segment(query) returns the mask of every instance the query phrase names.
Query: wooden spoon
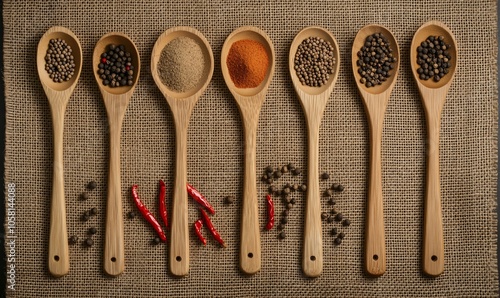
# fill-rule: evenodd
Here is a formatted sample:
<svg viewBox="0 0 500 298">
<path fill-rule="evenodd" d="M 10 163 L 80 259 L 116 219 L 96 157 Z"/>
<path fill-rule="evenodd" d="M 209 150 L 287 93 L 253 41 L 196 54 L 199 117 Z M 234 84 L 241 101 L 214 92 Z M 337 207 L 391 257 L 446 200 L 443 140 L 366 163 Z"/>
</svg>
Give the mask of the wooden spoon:
<svg viewBox="0 0 500 298">
<path fill-rule="evenodd" d="M 170 269 L 171 273 L 177 276 L 183 276 L 189 274 L 189 245 L 188 200 L 186 187 L 187 181 L 187 135 L 189 122 L 192 111 L 200 96 L 201 96 L 211 80 L 214 68 L 214 63 L 213 54 L 210 45 L 202 33 L 191 27 L 175 27 L 169 29 L 160 35 L 153 48 L 151 59 L 151 70 L 155 83 L 163 94 L 171 109 L 175 125 L 176 135 L 176 172 L 173 196 L 173 206 L 171 226 L 170 249 Z M 192 89 L 186 92 L 180 93 L 170 90 L 167 86 L 162 83 L 157 68 L 161 53 L 165 46 L 173 40 L 181 36 L 188 37 L 196 41 L 200 46 L 204 56 L 205 64 L 202 77 L 196 86 Z"/>
<path fill-rule="evenodd" d="M 308 130 L 308 181 L 306 211 L 305 215 L 304 238 L 303 256 L 302 265 L 304 274 L 310 277 L 316 277 L 321 274 L 323 265 L 322 244 L 321 210 L 319 182 L 319 135 L 320 125 L 327 102 L 334 87 L 338 76 L 340 63 L 340 57 L 339 48 L 336 40 L 332 34 L 324 28 L 318 27 L 306 27 L 296 35 L 290 47 L 289 58 L 289 70 L 295 90 L 300 100 L 304 112 Z M 309 37 L 319 37 L 331 43 L 334 48 L 335 66 L 335 71 L 330 77 L 327 83 L 321 87 L 311 87 L 302 85 L 294 69 L 294 58 L 298 48 L 302 41 Z"/>
<path fill-rule="evenodd" d="M 428 152 L 426 186 L 425 198 L 423 247 L 422 256 L 423 272 L 431 276 L 439 276 L 444 270 L 444 247 L 442 221 L 440 185 L 439 154 L 439 139 L 440 131 L 441 113 L 445 103 L 447 93 L 453 80 L 456 69 L 458 58 L 458 53 L 457 44 L 454 36 L 447 26 L 437 21 L 431 21 L 422 25 L 416 32 L 412 41 L 410 54 L 412 71 L 419 89 L 426 115 L 428 136 Z M 420 80 L 417 71 L 419 67 L 417 63 L 417 47 L 430 36 L 443 36 L 446 43 L 452 45 L 448 50 L 451 56 L 451 67 L 448 74 L 443 77 L 438 83 L 431 79 L 427 80 Z"/>
<path fill-rule="evenodd" d="M 275 59 L 274 48 L 272 42 L 265 32 L 253 26 L 243 26 L 233 31 L 226 39 L 221 52 L 221 63 L 222 73 L 227 86 L 238 105 L 242 119 L 245 138 L 245 166 L 241 231 L 240 262 L 240 267 L 243 272 L 247 274 L 254 274 L 260 270 L 261 266 L 261 256 L 260 237 L 258 215 L 258 204 L 256 182 L 256 142 L 259 114 L 267 92 L 270 83 L 274 73 Z M 227 58 L 230 49 L 233 43 L 240 40 L 254 40 L 260 42 L 265 48 L 270 60 L 269 67 L 266 76 L 260 85 L 254 88 L 237 88 L 231 79 L 227 65 Z"/>
<path fill-rule="evenodd" d="M 66 216 L 64 186 L 63 157 L 63 144 L 64 116 L 67 104 L 76 85 L 80 75 L 82 66 L 82 52 L 80 42 L 73 32 L 63 27 L 52 27 L 43 35 L 39 42 L 37 50 L 37 68 L 41 83 L 48 99 L 51 111 L 53 127 L 54 143 L 53 178 L 51 208 L 50 223 L 50 232 L 48 266 L 50 273 L 54 276 L 58 277 L 66 275 L 69 271 L 69 260 L 68 241 L 66 225 Z M 45 68 L 45 56 L 51 39 L 56 39 L 58 38 L 63 39 L 71 47 L 74 58 L 75 66 L 75 73 L 70 80 L 60 83 L 53 82 Z"/>
<path fill-rule="evenodd" d="M 386 267 L 385 239 L 383 205 L 381 162 L 381 145 L 384 115 L 393 88 L 397 78 L 400 62 L 400 56 L 398 43 L 391 32 L 383 26 L 371 24 L 360 29 L 355 38 L 352 49 L 352 68 L 357 85 L 364 104 L 369 124 L 370 134 L 370 169 L 366 217 L 365 244 L 365 268 L 368 274 L 375 276 L 379 276 L 385 273 Z M 388 80 L 377 86 L 368 88 L 360 81 L 361 77 L 358 71 L 358 67 L 356 63 L 358 59 L 357 53 L 364 45 L 366 38 L 375 33 L 382 33 L 388 40 L 393 50 L 393 56 L 397 59 L 394 65 L 394 69 L 390 71 L 390 76 Z"/>
<path fill-rule="evenodd" d="M 109 126 L 110 148 L 110 154 L 108 183 L 106 225 L 104 260 L 104 270 L 108 275 L 115 276 L 121 274 L 124 270 L 124 246 L 123 223 L 121 193 L 120 160 L 120 138 L 123 119 L 132 94 L 137 84 L 140 72 L 140 60 L 139 53 L 135 45 L 129 37 L 122 33 L 113 32 L 105 35 L 98 41 L 94 49 L 92 62 L 94 74 L 105 104 L 107 112 Z M 134 69 L 133 82 L 132 86 L 123 86 L 112 88 L 109 86 L 104 86 L 98 72 L 98 65 L 101 59 L 100 55 L 106 51 L 108 46 L 112 44 L 117 45 L 124 45 L 127 52 L 130 52 Z"/>
</svg>

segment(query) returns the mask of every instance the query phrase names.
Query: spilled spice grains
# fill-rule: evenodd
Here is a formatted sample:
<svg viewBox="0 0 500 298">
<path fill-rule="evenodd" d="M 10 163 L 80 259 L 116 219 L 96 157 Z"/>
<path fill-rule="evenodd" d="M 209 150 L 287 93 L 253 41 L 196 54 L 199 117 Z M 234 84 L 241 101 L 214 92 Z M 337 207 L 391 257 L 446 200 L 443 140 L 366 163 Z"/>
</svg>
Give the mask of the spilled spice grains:
<svg viewBox="0 0 500 298">
<path fill-rule="evenodd" d="M 237 88 L 254 88 L 260 85 L 266 76 L 270 63 L 270 58 L 263 44 L 254 40 L 239 40 L 232 44 L 228 54 L 226 63 L 228 68 L 231 79 Z"/>
<path fill-rule="evenodd" d="M 177 92 L 186 92 L 191 90 L 196 87 L 202 78 L 205 68 L 205 58 L 201 47 L 198 42 L 189 37 L 181 36 L 174 39 L 165 46 L 161 52 L 157 67 L 161 82 L 171 90 Z"/>
</svg>

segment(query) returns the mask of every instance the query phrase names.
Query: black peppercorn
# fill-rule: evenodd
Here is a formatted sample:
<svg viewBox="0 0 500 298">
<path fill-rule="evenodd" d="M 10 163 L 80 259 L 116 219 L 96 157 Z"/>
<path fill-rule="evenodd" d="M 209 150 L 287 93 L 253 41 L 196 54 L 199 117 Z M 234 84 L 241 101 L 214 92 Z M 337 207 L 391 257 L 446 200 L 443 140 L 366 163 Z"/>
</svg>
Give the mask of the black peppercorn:
<svg viewBox="0 0 500 298">
<path fill-rule="evenodd" d="M 90 209 L 90 215 L 96 215 L 97 213 L 97 209 L 98 208 L 94 207 Z"/>
<path fill-rule="evenodd" d="M 281 223 L 284 224 L 286 224 L 288 221 L 286 217 L 282 217 L 281 219 Z"/>
<path fill-rule="evenodd" d="M 330 176 L 328 173 L 325 172 L 321 174 L 321 179 L 324 180 L 328 180 Z"/>
<path fill-rule="evenodd" d="M 84 244 L 88 247 L 89 247 L 93 246 L 94 242 L 91 238 L 87 238 L 86 240 L 85 238 Z"/>
<path fill-rule="evenodd" d="M 321 215 L 322 220 L 326 220 L 328 218 L 328 214 L 326 212 L 322 212 Z"/>
<path fill-rule="evenodd" d="M 300 186 L 300 190 L 303 192 L 304 192 L 308 189 L 307 188 L 306 184 L 303 184 Z"/>
<path fill-rule="evenodd" d="M 349 219 L 345 219 L 345 221 L 344 219 L 342 223 L 343 225 L 344 226 L 350 226 L 351 223 Z"/>
<path fill-rule="evenodd" d="M 283 230 L 282 232 L 280 232 L 278 236 L 280 240 L 281 239 L 285 239 L 286 238 L 286 234 Z"/>
<path fill-rule="evenodd" d="M 81 200 L 88 200 L 90 196 L 89 195 L 87 192 L 83 192 L 80 196 Z"/>
<path fill-rule="evenodd" d="M 324 196 L 327 197 L 331 197 L 333 195 L 333 191 L 330 189 L 328 189 L 324 191 Z"/>
<path fill-rule="evenodd" d="M 70 237 L 68 241 L 69 244 L 72 245 L 76 244 L 78 241 L 78 237 L 74 235 Z"/>
<path fill-rule="evenodd" d="M 340 245 L 342 243 L 342 239 L 338 237 L 334 239 L 334 244 L 336 245 Z"/>
<path fill-rule="evenodd" d="M 335 199 L 333 198 L 334 197 L 330 198 L 328 202 L 330 206 L 331 205 L 335 205 L 336 203 Z"/>
<path fill-rule="evenodd" d="M 343 232 L 340 232 L 338 236 L 340 239 L 344 239 L 345 235 Z"/>
<path fill-rule="evenodd" d="M 338 213 L 337 215 L 336 213 L 335 220 L 338 221 L 342 221 L 343 217 L 343 214 L 342 213 Z"/>
<path fill-rule="evenodd" d="M 266 170 L 267 173 L 273 173 L 274 171 L 273 167 L 269 165 L 270 166 L 267 166 L 265 170 Z"/>
<path fill-rule="evenodd" d="M 286 165 L 282 167 L 281 170 L 282 173 L 288 173 L 288 168 Z"/>
<path fill-rule="evenodd" d="M 97 229 L 95 227 L 91 227 L 88 231 L 89 234 L 92 235 L 96 234 L 97 233 Z"/>
<path fill-rule="evenodd" d="M 282 215 L 285 217 L 289 215 L 289 210 L 283 210 Z"/>
<path fill-rule="evenodd" d="M 225 203 L 228 204 L 232 204 L 234 202 L 235 198 L 234 196 L 230 195 L 231 196 L 226 196 L 224 200 Z"/>
<path fill-rule="evenodd" d="M 130 219 L 136 218 L 135 217 L 136 215 L 134 211 L 130 211 L 127 213 L 127 217 Z"/>
<path fill-rule="evenodd" d="M 337 235 L 338 231 L 338 230 L 335 226 L 333 229 L 332 227 L 331 234 L 333 235 Z"/>
<path fill-rule="evenodd" d="M 153 237 L 152 244 L 157 245 L 161 242 L 160 238 L 159 237 L 155 237 L 154 239 Z"/>
<path fill-rule="evenodd" d="M 89 190 L 93 190 L 97 187 L 97 183 L 94 181 L 90 181 L 87 186 Z"/>
</svg>

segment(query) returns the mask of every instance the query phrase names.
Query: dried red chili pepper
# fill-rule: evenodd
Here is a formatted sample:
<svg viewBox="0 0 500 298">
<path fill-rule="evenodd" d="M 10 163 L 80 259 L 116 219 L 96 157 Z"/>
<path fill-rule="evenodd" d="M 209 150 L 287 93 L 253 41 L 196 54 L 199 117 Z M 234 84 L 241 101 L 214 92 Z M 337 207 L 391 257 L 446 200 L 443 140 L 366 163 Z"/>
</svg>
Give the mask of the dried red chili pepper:
<svg viewBox="0 0 500 298">
<path fill-rule="evenodd" d="M 207 213 L 202 209 L 200 209 L 202 216 L 203 220 L 205 223 L 210 232 L 216 241 L 218 241 L 223 247 L 227 247 L 226 246 L 223 240 L 218 232 L 213 225 Z"/>
<path fill-rule="evenodd" d="M 160 239 L 164 242 L 166 242 L 166 236 L 163 231 L 159 223 L 143 203 L 140 199 L 137 191 L 138 187 L 137 185 L 133 185 L 131 191 L 132 189 L 132 194 L 134 202 L 137 207 L 142 215 L 150 224 L 154 229 L 158 235 Z"/>
<path fill-rule="evenodd" d="M 191 185 L 189 184 L 187 184 L 187 190 L 190 196 L 198 203 L 205 208 L 212 214 L 216 213 L 214 209 L 205 197 L 196 189 Z"/>
<path fill-rule="evenodd" d="M 160 189 L 159 192 L 159 208 L 160 216 L 162 220 L 165 225 L 166 229 L 169 229 L 167 212 L 165 199 L 166 195 L 166 186 L 163 180 L 160 179 L 159 184 Z"/>
<path fill-rule="evenodd" d="M 266 197 L 267 203 L 268 219 L 266 227 L 267 230 L 271 230 L 273 228 L 274 224 L 274 204 L 271 196 L 268 194 Z"/>
<path fill-rule="evenodd" d="M 202 236 L 201 230 L 203 226 L 203 222 L 202 219 L 198 219 L 194 224 L 194 229 L 196 234 L 201 242 L 205 245 L 206 245 L 206 240 L 203 235 Z"/>
</svg>

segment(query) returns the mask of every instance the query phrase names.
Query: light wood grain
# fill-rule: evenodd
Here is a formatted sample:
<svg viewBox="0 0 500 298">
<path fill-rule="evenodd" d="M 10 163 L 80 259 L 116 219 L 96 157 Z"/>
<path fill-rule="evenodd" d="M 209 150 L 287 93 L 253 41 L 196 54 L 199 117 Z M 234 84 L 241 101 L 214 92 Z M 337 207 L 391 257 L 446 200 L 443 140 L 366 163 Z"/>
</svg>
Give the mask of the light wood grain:
<svg viewBox="0 0 500 298">
<path fill-rule="evenodd" d="M 122 33 L 113 32 L 105 35 L 98 41 L 94 49 L 92 63 L 93 72 L 103 98 L 107 113 L 109 128 L 109 135 L 110 145 L 107 201 L 106 218 L 106 227 L 104 249 L 104 262 L 103 264 L 105 273 L 111 276 L 117 276 L 123 273 L 125 267 L 124 252 L 123 217 L 122 212 L 120 154 L 120 138 L 123 119 L 140 74 L 140 59 L 138 51 L 135 45 L 129 37 Z M 119 45 L 124 45 L 126 49 L 131 54 L 134 71 L 133 85 L 113 88 L 103 85 L 98 73 L 98 65 L 100 61 L 100 56 L 110 44 Z"/>
<path fill-rule="evenodd" d="M 322 273 L 323 263 L 323 257 L 321 215 L 321 195 L 319 187 L 319 133 L 321 121 L 329 98 L 337 79 L 340 63 L 340 55 L 337 42 L 333 35 L 328 31 L 320 27 L 306 27 L 296 35 L 290 47 L 289 58 L 289 70 L 294 87 L 303 109 L 308 129 L 308 182 L 304 229 L 304 242 L 302 260 L 302 268 L 305 275 L 311 277 L 317 277 Z M 294 58 L 298 48 L 302 41 L 309 37 L 319 37 L 331 43 L 334 48 L 335 66 L 334 74 L 330 76 L 330 78 L 326 84 L 321 87 L 311 87 L 302 85 L 294 69 Z"/>
<path fill-rule="evenodd" d="M 444 272 L 444 246 L 441 204 L 440 179 L 439 154 L 439 147 L 441 114 L 445 104 L 446 96 L 451 84 L 456 70 L 458 58 L 458 53 L 457 44 L 454 36 L 447 26 L 437 21 L 431 21 L 422 25 L 416 32 L 412 41 L 410 54 L 412 71 L 420 93 L 426 116 L 427 131 L 428 135 L 426 188 L 425 193 L 423 234 L 422 257 L 422 265 L 424 273 L 430 276 L 438 276 Z M 450 72 L 442 78 L 439 82 L 434 82 L 431 78 L 428 81 L 420 80 L 417 71 L 419 67 L 417 63 L 417 47 L 430 35 L 435 36 L 443 36 L 446 43 L 452 45 L 448 50 L 451 56 L 451 65 Z"/>
<path fill-rule="evenodd" d="M 70 30 L 63 27 L 52 27 L 43 35 L 39 42 L 37 50 L 37 68 L 41 83 L 49 102 L 52 120 L 54 141 L 53 173 L 50 224 L 50 229 L 48 259 L 48 267 L 51 274 L 56 277 L 60 277 L 66 275 L 69 271 L 69 258 L 66 219 L 63 160 L 63 142 L 64 118 L 66 107 L 79 78 L 82 65 L 82 53 L 81 46 L 77 37 Z M 57 38 L 62 38 L 72 49 L 72 53 L 75 63 L 75 75 L 69 80 L 62 83 L 54 83 L 45 69 L 45 57 L 49 44 L 49 40 Z"/>
<path fill-rule="evenodd" d="M 386 259 L 385 240 L 382 180 L 381 157 L 381 146 L 384 116 L 391 93 L 397 78 L 400 62 L 399 46 L 392 33 L 386 27 L 371 24 L 364 27 L 359 30 L 353 43 L 352 52 L 352 68 L 357 85 L 364 104 L 366 113 L 368 119 L 370 134 L 370 171 L 368 185 L 368 192 L 365 225 L 365 255 L 364 259 L 365 269 L 367 273 L 373 276 L 379 276 L 384 274 L 386 270 Z M 358 67 L 356 63 L 358 59 L 357 53 L 363 46 L 367 37 L 375 33 L 382 33 L 388 40 L 393 50 L 393 55 L 397 60 L 394 64 L 394 69 L 389 72 L 391 76 L 388 80 L 377 86 L 368 88 L 360 82 L 361 77 L 358 71 Z"/>
<path fill-rule="evenodd" d="M 233 31 L 226 39 L 221 52 L 221 66 L 224 79 L 229 89 L 238 105 L 242 120 L 244 132 L 245 148 L 245 162 L 244 179 L 243 200 L 241 224 L 240 263 L 240 267 L 243 272 L 247 274 L 255 274 L 261 269 L 261 248 L 258 215 L 258 203 L 256 183 L 256 146 L 257 130 L 260 111 L 263 103 L 274 72 L 275 60 L 274 48 L 272 42 L 265 32 L 256 27 L 248 26 L 244 26 Z M 254 40 L 259 42 L 264 45 L 270 60 L 269 68 L 263 81 L 260 85 L 254 88 L 237 88 L 232 81 L 227 66 L 227 57 L 232 44 L 237 41 L 247 39 Z"/>
<path fill-rule="evenodd" d="M 187 181 L 187 135 L 190 117 L 193 109 L 198 100 L 205 90 L 211 80 L 214 68 L 214 62 L 212 50 L 208 42 L 202 33 L 191 27 L 175 27 L 169 29 L 159 36 L 153 48 L 151 59 L 151 72 L 156 84 L 163 94 L 171 109 L 175 125 L 176 139 L 176 170 L 173 197 L 170 243 L 170 254 L 169 261 L 171 273 L 177 276 L 183 276 L 189 274 L 189 244 L 188 199 L 186 187 Z M 182 93 L 175 92 L 167 88 L 161 81 L 157 68 L 161 53 L 165 46 L 171 41 L 181 36 L 189 37 L 194 40 L 200 45 L 205 60 L 205 64 L 202 78 L 194 88 Z"/>
</svg>

